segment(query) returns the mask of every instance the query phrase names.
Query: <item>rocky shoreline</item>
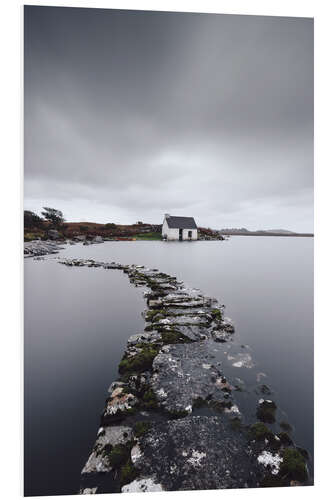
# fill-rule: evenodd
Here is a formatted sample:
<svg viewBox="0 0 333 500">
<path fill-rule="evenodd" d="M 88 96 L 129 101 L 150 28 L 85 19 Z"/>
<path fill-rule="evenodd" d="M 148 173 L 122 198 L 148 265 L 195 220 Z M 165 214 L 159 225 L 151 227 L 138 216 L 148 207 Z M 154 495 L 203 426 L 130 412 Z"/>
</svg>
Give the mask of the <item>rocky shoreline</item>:
<svg viewBox="0 0 333 500">
<path fill-rule="evenodd" d="M 86 240 L 84 236 L 83 238 L 77 237 L 72 240 L 60 240 L 56 239 L 42 240 L 41 239 L 24 242 L 24 257 L 39 257 L 51 254 L 56 254 L 65 247 L 62 245 L 74 245 L 78 243 L 83 243 L 83 245 L 88 245 L 104 243 L 104 239 L 100 236 L 96 236 L 93 240 Z"/>
<path fill-rule="evenodd" d="M 286 431 L 276 432 L 273 426 L 277 409 L 274 400 L 258 399 L 252 413 L 257 416 L 249 423 L 244 417 L 235 401 L 235 392 L 240 389 L 227 380 L 220 363 L 215 362 L 214 346 L 231 344 L 235 327 L 224 314 L 224 307 L 213 298 L 205 296 L 199 290 L 187 287 L 175 277 L 142 266 L 78 259 L 58 259 L 61 264 L 71 267 L 89 267 L 123 271 L 134 286 L 143 287 L 148 308 L 143 312 L 146 323 L 144 331 L 129 337 L 124 355 L 119 365 L 119 379 L 111 384 L 94 446 L 81 473 L 80 494 L 100 493 L 235 488 L 300 485 L 309 484 L 306 450 L 296 447 Z M 245 355 L 241 360 L 236 359 L 234 365 L 251 362 Z"/>
</svg>

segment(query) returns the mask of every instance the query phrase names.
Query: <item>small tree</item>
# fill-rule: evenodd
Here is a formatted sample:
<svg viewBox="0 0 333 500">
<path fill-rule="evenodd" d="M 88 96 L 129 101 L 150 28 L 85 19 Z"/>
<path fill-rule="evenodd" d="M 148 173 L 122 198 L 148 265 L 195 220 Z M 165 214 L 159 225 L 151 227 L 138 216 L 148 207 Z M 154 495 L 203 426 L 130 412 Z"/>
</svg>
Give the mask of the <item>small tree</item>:
<svg viewBox="0 0 333 500">
<path fill-rule="evenodd" d="M 53 208 L 47 207 L 43 207 L 43 210 L 42 215 L 45 219 L 51 223 L 51 227 L 58 228 L 63 224 L 64 220 L 63 213 L 59 210 Z"/>
<path fill-rule="evenodd" d="M 41 228 L 43 225 L 43 221 L 41 217 L 40 217 L 35 213 L 31 211 L 25 209 L 24 214 L 24 228 L 28 229 L 35 228 Z"/>
</svg>

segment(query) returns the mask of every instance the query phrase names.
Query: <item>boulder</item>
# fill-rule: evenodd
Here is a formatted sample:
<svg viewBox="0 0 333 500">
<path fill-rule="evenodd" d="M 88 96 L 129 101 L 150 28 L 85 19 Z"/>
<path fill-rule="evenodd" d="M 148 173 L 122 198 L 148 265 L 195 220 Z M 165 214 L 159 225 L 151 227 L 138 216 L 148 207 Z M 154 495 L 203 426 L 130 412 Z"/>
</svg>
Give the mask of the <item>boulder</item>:
<svg viewBox="0 0 333 500">
<path fill-rule="evenodd" d="M 92 241 L 94 242 L 92 243 L 103 243 L 104 241 L 102 237 L 103 236 L 97 235 L 99 236 L 95 236 Z"/>
<path fill-rule="evenodd" d="M 48 232 L 48 235 L 51 240 L 55 240 L 60 238 L 60 233 L 58 231 L 54 229 L 50 229 Z"/>
</svg>

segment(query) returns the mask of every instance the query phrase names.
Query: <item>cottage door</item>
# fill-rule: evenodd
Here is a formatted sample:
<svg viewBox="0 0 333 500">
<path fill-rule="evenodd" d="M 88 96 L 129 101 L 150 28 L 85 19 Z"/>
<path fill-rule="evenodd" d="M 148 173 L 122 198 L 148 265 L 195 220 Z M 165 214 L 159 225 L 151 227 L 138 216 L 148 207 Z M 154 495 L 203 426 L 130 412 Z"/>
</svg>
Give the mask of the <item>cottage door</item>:
<svg viewBox="0 0 333 500">
<path fill-rule="evenodd" d="M 182 241 L 183 239 L 183 229 L 179 229 L 179 241 Z"/>
</svg>

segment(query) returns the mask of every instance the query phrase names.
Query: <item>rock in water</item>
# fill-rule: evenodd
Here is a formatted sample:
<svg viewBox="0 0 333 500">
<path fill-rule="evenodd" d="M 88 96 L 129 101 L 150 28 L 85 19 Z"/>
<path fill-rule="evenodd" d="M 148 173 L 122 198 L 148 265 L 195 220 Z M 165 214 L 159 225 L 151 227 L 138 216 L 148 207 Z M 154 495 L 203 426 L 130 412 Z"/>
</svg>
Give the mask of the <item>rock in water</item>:
<svg viewBox="0 0 333 500">
<path fill-rule="evenodd" d="M 163 489 L 172 490 L 193 490 L 248 487 L 257 485 L 255 470 L 257 466 L 253 459 L 245 437 L 239 432 L 232 432 L 227 420 L 219 417 L 193 416 L 182 419 L 165 422 L 156 425 L 144 435 L 140 442 L 141 456 L 136 464 L 140 469 L 141 475 L 154 476 L 157 483 L 162 485 Z"/>
</svg>

